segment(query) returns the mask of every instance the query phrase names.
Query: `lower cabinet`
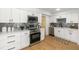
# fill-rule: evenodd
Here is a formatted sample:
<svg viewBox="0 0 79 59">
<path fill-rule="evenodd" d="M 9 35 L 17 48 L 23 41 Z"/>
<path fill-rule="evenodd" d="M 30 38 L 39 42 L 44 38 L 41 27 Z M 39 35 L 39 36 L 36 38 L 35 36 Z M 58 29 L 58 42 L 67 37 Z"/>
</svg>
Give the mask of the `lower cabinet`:
<svg viewBox="0 0 79 59">
<path fill-rule="evenodd" d="M 24 48 L 29 46 L 30 44 L 30 40 L 29 33 L 27 32 L 22 32 L 20 36 L 20 48 Z"/>
<path fill-rule="evenodd" d="M 70 41 L 74 42 L 79 43 L 79 39 L 78 41 L 79 38 L 78 31 L 69 31 L 69 33 Z"/>
<path fill-rule="evenodd" d="M 71 29 L 67 28 L 54 28 L 54 33 L 56 37 L 61 37 L 59 38 L 65 39 L 69 41 L 71 41 L 79 44 L 79 37 L 78 30 Z"/>
<path fill-rule="evenodd" d="M 0 50 L 12 50 L 16 49 L 17 46 L 16 45 L 17 41 L 16 43 L 16 35 L 14 34 L 9 35 L 5 34 L 7 35 L 2 36 L 2 38 L 0 42 L 2 46 L 0 46 L 1 47 Z"/>
<path fill-rule="evenodd" d="M 30 44 L 29 36 L 29 32 L 27 30 L 26 32 L 22 32 L 12 33 L 14 34 L 10 33 L 12 34 L 1 35 L 0 38 L 0 50 L 15 50 L 24 48 L 29 46 Z"/>
<path fill-rule="evenodd" d="M 63 34 L 63 29 L 61 28 L 54 28 L 54 35 L 61 38 L 61 37 L 65 36 Z"/>
</svg>

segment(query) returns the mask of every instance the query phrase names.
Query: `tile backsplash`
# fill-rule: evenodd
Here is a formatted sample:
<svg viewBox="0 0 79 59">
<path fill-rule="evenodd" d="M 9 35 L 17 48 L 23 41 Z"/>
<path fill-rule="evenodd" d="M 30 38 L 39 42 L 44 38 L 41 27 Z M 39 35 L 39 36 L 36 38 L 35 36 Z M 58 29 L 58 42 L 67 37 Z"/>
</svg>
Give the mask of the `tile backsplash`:
<svg viewBox="0 0 79 59">
<path fill-rule="evenodd" d="M 50 23 L 50 26 L 53 27 L 62 27 L 71 28 L 78 29 L 78 23 L 61 23 L 63 24 L 57 23 Z"/>
<path fill-rule="evenodd" d="M 27 24 L 25 23 L 0 23 L 0 32 L 2 32 L 2 28 L 5 27 L 6 27 L 6 31 L 8 31 L 9 26 L 11 29 L 11 31 L 13 27 L 15 31 L 16 30 L 21 30 L 21 26 L 23 29 L 27 29 Z"/>
</svg>

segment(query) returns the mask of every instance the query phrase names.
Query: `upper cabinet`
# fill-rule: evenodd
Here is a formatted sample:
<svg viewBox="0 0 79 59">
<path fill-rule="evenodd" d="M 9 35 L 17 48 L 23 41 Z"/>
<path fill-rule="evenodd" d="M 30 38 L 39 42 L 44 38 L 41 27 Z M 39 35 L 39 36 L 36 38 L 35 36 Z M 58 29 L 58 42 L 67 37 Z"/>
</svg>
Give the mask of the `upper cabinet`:
<svg viewBox="0 0 79 59">
<path fill-rule="evenodd" d="M 41 23 L 41 14 L 35 13 L 37 12 L 32 12 L 31 10 L 29 11 L 25 11 L 20 9 L 12 8 L 0 8 L 0 23 L 27 23 L 28 20 L 28 16 L 37 16 L 38 18 L 38 22 Z"/>
<path fill-rule="evenodd" d="M 51 19 L 50 22 L 57 23 L 56 16 L 56 15 L 52 16 L 51 15 Z"/>
<path fill-rule="evenodd" d="M 11 9 L 9 8 L 0 8 L 0 22 L 2 23 L 6 22 L 4 23 L 8 23 L 10 21 L 11 17 Z"/>
<path fill-rule="evenodd" d="M 20 15 L 20 10 L 18 9 L 14 9 L 16 8 L 12 9 L 12 18 L 14 23 L 18 23 L 21 22 Z"/>
<path fill-rule="evenodd" d="M 52 22 L 57 23 L 57 18 L 66 18 L 66 23 L 78 23 L 79 21 L 79 15 L 76 13 L 70 13 L 66 14 L 57 14 L 52 17 Z"/>
<path fill-rule="evenodd" d="M 66 22 L 69 23 L 78 23 L 79 22 L 79 18 L 78 14 L 74 13 L 69 14 L 67 15 L 67 19 Z"/>
<path fill-rule="evenodd" d="M 24 11 L 20 10 L 20 21 L 21 19 L 20 23 L 27 23 L 28 18 L 27 17 L 27 13 Z"/>
<path fill-rule="evenodd" d="M 30 15 L 28 12 L 18 9 L 14 8 L 1 8 L 0 11 L 0 23 L 12 23 L 10 22 L 15 23 L 27 23 L 27 16 Z"/>
<path fill-rule="evenodd" d="M 42 16 L 42 14 L 39 14 L 38 17 L 38 21 L 40 25 L 42 21 L 41 22 Z"/>
</svg>

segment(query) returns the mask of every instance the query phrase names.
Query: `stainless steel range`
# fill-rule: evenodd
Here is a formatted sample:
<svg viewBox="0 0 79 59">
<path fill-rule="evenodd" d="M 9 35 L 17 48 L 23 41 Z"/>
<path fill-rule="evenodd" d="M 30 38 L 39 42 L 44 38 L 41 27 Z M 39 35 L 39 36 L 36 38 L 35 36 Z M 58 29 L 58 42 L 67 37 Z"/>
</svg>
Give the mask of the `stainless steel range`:
<svg viewBox="0 0 79 59">
<path fill-rule="evenodd" d="M 28 27 L 30 31 L 30 44 L 40 41 L 40 34 L 41 36 L 40 31 L 40 27 L 38 21 L 38 17 L 30 16 L 28 18 Z"/>
</svg>

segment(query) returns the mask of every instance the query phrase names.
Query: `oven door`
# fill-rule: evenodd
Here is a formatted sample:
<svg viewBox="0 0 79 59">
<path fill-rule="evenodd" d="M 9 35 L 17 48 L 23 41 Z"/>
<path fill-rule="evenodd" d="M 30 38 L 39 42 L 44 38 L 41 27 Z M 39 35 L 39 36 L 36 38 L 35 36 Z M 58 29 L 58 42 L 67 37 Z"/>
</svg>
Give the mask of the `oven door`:
<svg viewBox="0 0 79 59">
<path fill-rule="evenodd" d="M 30 44 L 34 43 L 38 41 L 40 41 L 40 32 L 36 33 L 30 34 Z"/>
</svg>

